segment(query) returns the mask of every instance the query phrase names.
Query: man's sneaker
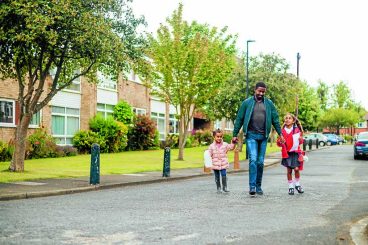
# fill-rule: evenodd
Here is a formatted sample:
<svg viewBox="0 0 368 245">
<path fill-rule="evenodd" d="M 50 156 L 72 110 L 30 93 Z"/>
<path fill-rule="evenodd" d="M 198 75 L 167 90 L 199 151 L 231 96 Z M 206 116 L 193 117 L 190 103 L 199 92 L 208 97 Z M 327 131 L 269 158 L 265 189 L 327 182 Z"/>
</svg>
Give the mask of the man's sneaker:
<svg viewBox="0 0 368 245">
<path fill-rule="evenodd" d="M 261 187 L 256 187 L 256 194 L 261 195 L 263 195 L 263 191 Z"/>
<path fill-rule="evenodd" d="M 298 192 L 299 193 L 304 193 L 304 191 L 302 187 L 300 186 L 295 186 L 295 188 Z"/>
<path fill-rule="evenodd" d="M 288 193 L 290 195 L 294 195 L 294 188 L 289 188 Z"/>
<path fill-rule="evenodd" d="M 252 197 L 253 196 L 256 194 L 256 188 L 252 187 L 252 189 L 251 187 L 249 193 Z"/>
</svg>

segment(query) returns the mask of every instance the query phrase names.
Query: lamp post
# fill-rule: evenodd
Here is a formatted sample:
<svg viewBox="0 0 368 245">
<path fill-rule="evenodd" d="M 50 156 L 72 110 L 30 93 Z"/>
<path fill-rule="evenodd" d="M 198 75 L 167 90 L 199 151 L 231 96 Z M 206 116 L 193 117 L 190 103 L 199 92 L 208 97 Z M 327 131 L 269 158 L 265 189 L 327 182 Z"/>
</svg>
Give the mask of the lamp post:
<svg viewBox="0 0 368 245">
<path fill-rule="evenodd" d="M 299 51 L 297 54 L 297 78 L 299 81 L 299 61 L 301 57 Z M 296 103 L 295 116 L 298 117 L 298 95 L 296 95 Z"/>
<path fill-rule="evenodd" d="M 247 40 L 246 45 L 247 43 L 246 48 L 247 50 L 246 51 L 247 55 L 246 59 L 247 57 L 246 64 L 246 98 L 250 97 L 249 96 L 249 78 L 248 74 L 249 62 L 249 47 L 248 47 L 250 42 L 255 42 L 255 40 Z"/>
<path fill-rule="evenodd" d="M 249 77 L 248 75 L 249 71 L 248 73 L 249 63 L 249 43 L 251 42 L 255 42 L 255 40 L 247 40 L 246 45 L 246 53 L 247 57 L 245 58 L 247 58 L 246 63 L 246 100 L 249 96 Z M 246 145 L 246 159 L 249 159 L 248 149 Z"/>
</svg>

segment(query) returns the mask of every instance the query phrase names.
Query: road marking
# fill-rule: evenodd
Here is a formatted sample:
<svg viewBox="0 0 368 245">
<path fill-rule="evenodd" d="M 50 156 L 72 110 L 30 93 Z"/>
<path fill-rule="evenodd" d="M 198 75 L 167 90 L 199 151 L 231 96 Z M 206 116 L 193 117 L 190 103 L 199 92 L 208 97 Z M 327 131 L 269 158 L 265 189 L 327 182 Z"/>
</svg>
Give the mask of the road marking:
<svg viewBox="0 0 368 245">
<path fill-rule="evenodd" d="M 192 233 L 194 234 L 183 235 L 177 236 L 172 239 L 174 241 L 178 241 L 190 239 L 200 236 L 199 235 L 198 233 Z"/>
</svg>

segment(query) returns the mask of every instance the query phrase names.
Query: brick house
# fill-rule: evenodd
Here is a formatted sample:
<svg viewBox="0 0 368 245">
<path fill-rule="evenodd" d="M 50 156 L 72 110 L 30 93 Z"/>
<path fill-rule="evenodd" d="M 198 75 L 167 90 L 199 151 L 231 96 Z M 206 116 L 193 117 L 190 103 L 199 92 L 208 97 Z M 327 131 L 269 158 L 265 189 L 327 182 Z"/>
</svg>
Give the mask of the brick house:
<svg viewBox="0 0 368 245">
<path fill-rule="evenodd" d="M 31 123 L 29 127 L 28 134 L 32 134 L 36 128 L 42 127 L 51 135 L 55 138 L 58 144 L 63 145 L 68 145 L 72 143 L 72 138 L 78 130 L 85 130 L 89 129 L 88 120 L 97 114 L 100 114 L 106 117 L 112 114 L 114 106 L 121 100 L 127 101 L 132 107 L 135 113 L 149 115 L 156 122 L 160 137 L 160 140 L 165 140 L 167 134 L 172 133 L 178 133 L 178 121 L 175 116 L 175 108 L 150 95 L 149 89 L 143 85 L 138 77 L 132 72 L 127 75 L 127 81 L 120 76 L 118 83 L 100 73 L 98 75 L 102 82 L 97 85 L 88 83 L 83 76 L 74 81 L 72 85 L 56 94 L 50 102 L 39 112 L 33 116 Z M 7 80 L 2 80 L 0 83 L 0 141 L 7 142 L 14 138 L 15 128 L 19 120 L 19 106 L 17 101 L 18 91 L 17 83 Z M 224 121 L 209 122 L 203 115 L 196 113 L 188 130 L 197 129 L 205 129 L 222 128 L 229 131 L 232 131 L 232 124 Z M 49 86 L 47 82 L 45 86 Z M 49 79 L 52 79 L 52 74 Z"/>
</svg>

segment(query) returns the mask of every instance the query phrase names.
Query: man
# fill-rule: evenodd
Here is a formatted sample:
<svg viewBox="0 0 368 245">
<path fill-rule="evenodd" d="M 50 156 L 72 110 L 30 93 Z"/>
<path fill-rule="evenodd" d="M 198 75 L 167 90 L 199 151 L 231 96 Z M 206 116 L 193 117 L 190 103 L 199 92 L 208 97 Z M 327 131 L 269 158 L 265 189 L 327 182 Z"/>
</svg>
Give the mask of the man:
<svg viewBox="0 0 368 245">
<path fill-rule="evenodd" d="M 237 141 L 237 136 L 241 127 L 243 127 L 249 159 L 249 194 L 253 197 L 256 193 L 263 196 L 263 191 L 261 187 L 263 172 L 265 151 L 266 153 L 267 142 L 271 129 L 271 124 L 273 125 L 281 139 L 284 143 L 284 138 L 282 136 L 278 113 L 272 101 L 264 96 L 266 92 L 266 84 L 260 80 L 255 87 L 255 95 L 243 101 L 237 115 L 235 122 L 233 133 L 233 141 Z"/>
</svg>

